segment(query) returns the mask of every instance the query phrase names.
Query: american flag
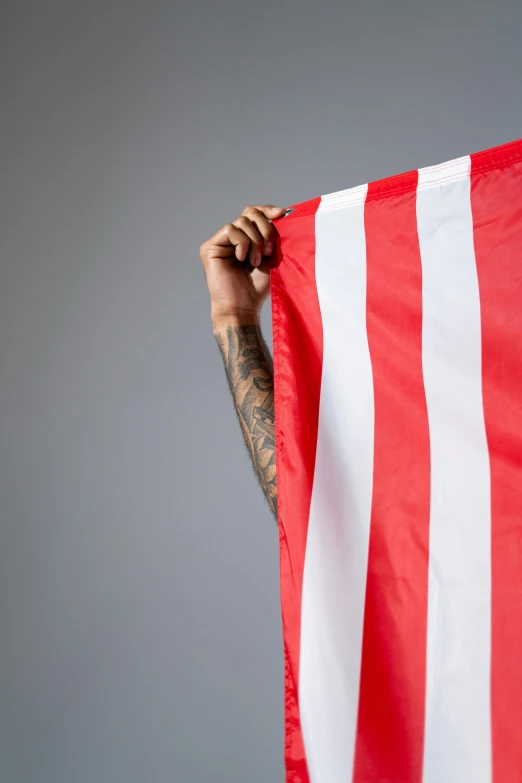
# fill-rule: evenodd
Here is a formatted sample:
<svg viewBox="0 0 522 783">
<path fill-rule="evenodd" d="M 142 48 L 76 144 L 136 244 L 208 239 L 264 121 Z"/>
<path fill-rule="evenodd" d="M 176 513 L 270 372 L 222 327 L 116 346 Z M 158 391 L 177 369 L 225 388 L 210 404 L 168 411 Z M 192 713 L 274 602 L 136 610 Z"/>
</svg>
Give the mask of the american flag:
<svg viewBox="0 0 522 783">
<path fill-rule="evenodd" d="M 278 266 L 271 272 L 282 612 L 285 656 L 285 757 L 288 783 L 522 783 L 522 140 L 298 204 L 274 224 L 278 234 Z"/>
</svg>

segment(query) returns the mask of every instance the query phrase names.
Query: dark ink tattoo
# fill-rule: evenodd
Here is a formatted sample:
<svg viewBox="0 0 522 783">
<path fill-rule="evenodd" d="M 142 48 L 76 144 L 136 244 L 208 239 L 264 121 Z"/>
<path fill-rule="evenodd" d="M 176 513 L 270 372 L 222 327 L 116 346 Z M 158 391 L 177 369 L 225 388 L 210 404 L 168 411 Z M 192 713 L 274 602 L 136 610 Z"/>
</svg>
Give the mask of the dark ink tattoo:
<svg viewBox="0 0 522 783">
<path fill-rule="evenodd" d="M 277 494 L 275 452 L 275 431 L 273 366 L 269 352 L 258 326 L 230 326 L 215 334 L 222 355 L 229 385 L 246 444 L 250 454 L 253 466 L 264 494 L 276 519 L 277 519 Z"/>
</svg>

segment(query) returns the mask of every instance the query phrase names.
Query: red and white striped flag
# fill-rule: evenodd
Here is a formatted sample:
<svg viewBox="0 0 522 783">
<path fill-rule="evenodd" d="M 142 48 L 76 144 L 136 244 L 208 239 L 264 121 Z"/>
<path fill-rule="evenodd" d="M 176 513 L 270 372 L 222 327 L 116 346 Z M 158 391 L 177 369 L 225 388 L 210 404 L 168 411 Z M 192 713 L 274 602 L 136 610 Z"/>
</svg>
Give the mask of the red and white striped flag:
<svg viewBox="0 0 522 783">
<path fill-rule="evenodd" d="M 285 752 L 288 783 L 522 783 L 522 141 L 302 203 L 275 223 L 279 236 L 279 264 L 272 274 L 278 496 L 285 665 Z"/>
</svg>

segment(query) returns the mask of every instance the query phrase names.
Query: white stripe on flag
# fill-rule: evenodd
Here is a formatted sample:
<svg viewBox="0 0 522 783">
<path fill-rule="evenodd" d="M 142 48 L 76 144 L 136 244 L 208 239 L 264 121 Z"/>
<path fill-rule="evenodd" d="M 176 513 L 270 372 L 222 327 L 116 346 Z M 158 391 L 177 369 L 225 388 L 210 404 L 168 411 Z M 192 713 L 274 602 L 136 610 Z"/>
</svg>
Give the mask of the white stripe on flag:
<svg viewBox="0 0 522 783">
<path fill-rule="evenodd" d="M 316 216 L 316 280 L 323 327 L 323 362 L 316 460 L 303 579 L 299 699 L 304 742 L 311 783 L 346 783 L 352 776 L 357 718 L 372 493 L 374 408 L 372 373 L 366 329 L 366 253 L 364 223 L 364 203 L 368 186 L 323 197 Z"/>
<path fill-rule="evenodd" d="M 423 279 L 423 369 L 430 431 L 431 483 L 426 714 L 424 768 L 424 783 L 491 783 L 490 677 L 491 552 L 490 547 L 490 471 L 482 401 L 480 301 L 474 251 L 470 191 L 470 158 L 466 157 L 441 166 L 420 169 L 417 196 L 417 216 Z"/>
</svg>

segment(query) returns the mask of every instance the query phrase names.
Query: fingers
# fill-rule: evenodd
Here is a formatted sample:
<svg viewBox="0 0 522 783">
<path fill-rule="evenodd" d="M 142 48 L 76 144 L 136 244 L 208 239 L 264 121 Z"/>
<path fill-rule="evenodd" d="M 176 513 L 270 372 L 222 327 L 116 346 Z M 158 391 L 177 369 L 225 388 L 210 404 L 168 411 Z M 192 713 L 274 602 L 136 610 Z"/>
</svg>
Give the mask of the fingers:
<svg viewBox="0 0 522 783">
<path fill-rule="evenodd" d="M 232 246 L 235 250 L 235 256 L 238 261 L 245 261 L 251 244 L 251 236 L 247 233 L 239 226 L 234 223 L 228 223 L 218 232 L 214 239 L 215 244 L 222 247 L 225 251 Z"/>
<path fill-rule="evenodd" d="M 276 207 L 272 205 L 265 205 L 263 206 L 248 206 L 243 210 L 242 217 L 247 218 L 259 237 L 262 246 L 255 245 L 254 263 L 251 262 L 253 266 L 258 266 L 261 261 L 261 256 L 270 256 L 274 248 L 274 231 L 271 220 L 281 216 L 284 212 L 283 208 Z"/>
<path fill-rule="evenodd" d="M 232 249 L 236 259 L 241 262 L 245 261 L 248 255 L 249 263 L 254 267 L 259 266 L 263 256 L 270 256 L 274 248 L 274 230 L 270 221 L 284 214 L 285 209 L 269 205 L 262 206 L 247 206 L 243 211 L 242 215 L 232 222 L 228 223 L 219 230 L 214 237 L 203 244 L 200 249 L 202 260 L 209 255 L 230 258 Z"/>
<path fill-rule="evenodd" d="M 249 218 L 244 215 L 242 215 L 234 221 L 234 225 L 243 231 L 245 235 L 249 238 L 250 242 L 248 254 L 248 260 L 252 266 L 257 267 L 261 262 L 264 244 L 262 235 L 261 235 L 256 226 Z"/>
<path fill-rule="evenodd" d="M 278 207 L 273 205 L 264 205 L 262 206 L 246 206 L 242 214 L 246 216 L 249 212 L 260 213 L 268 220 L 273 220 L 282 215 L 286 211 L 285 208 Z"/>
</svg>

